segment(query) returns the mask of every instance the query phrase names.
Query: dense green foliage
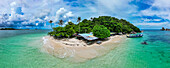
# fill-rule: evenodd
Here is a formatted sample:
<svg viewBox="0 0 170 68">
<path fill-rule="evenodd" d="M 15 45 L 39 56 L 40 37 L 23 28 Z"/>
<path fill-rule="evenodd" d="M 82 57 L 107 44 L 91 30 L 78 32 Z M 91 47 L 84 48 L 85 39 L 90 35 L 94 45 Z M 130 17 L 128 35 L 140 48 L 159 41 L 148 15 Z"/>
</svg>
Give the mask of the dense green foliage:
<svg viewBox="0 0 170 68">
<path fill-rule="evenodd" d="M 140 29 L 135 26 L 129 22 L 125 20 L 121 19 L 120 20 L 114 17 L 106 16 L 101 16 L 98 18 L 91 18 L 91 20 L 84 19 L 83 21 L 79 23 L 80 25 L 80 30 L 81 28 L 80 33 L 85 33 L 87 30 L 87 32 L 91 32 L 94 26 L 97 25 L 104 25 L 108 30 L 109 28 L 110 32 L 115 32 L 119 33 L 120 32 L 124 32 L 129 33 L 133 31 L 138 32 L 140 32 Z"/>
<path fill-rule="evenodd" d="M 81 17 L 78 17 L 77 22 L 80 22 L 77 24 L 75 24 L 71 22 L 67 22 L 69 23 L 67 25 L 63 27 L 59 27 L 53 28 L 53 32 L 49 32 L 50 35 L 53 35 L 59 37 L 68 37 L 73 35 L 71 34 L 78 33 L 88 33 L 93 31 L 93 27 L 97 25 L 104 25 L 101 27 L 105 26 L 110 32 L 118 32 L 116 33 L 122 32 L 129 33 L 133 31 L 138 32 L 140 32 L 140 29 L 135 26 L 129 22 L 123 19 L 120 19 L 120 20 L 114 17 L 108 16 L 99 16 L 99 18 L 92 18 L 89 20 L 85 19 L 81 21 Z M 60 25 L 61 23 L 63 24 L 62 20 L 61 22 L 60 20 Z M 106 29 L 102 29 L 102 30 L 106 30 L 107 33 L 107 30 Z"/>
<path fill-rule="evenodd" d="M 106 38 L 110 36 L 110 32 L 105 26 L 101 25 L 96 25 L 95 27 L 94 25 L 93 31 L 93 35 L 99 38 Z"/>
<path fill-rule="evenodd" d="M 54 36 L 59 38 L 68 37 L 72 37 L 72 36 L 75 32 L 75 31 L 72 27 L 66 26 L 68 27 L 59 27 L 53 28 L 53 31 L 48 33 L 49 35 Z"/>
</svg>

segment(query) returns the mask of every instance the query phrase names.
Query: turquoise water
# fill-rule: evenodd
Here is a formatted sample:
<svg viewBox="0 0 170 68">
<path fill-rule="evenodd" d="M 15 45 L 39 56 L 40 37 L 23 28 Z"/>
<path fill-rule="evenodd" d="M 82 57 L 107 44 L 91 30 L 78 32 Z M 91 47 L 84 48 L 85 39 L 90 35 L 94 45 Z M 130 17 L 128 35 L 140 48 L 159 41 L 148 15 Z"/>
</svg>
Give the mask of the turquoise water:
<svg viewBox="0 0 170 68">
<path fill-rule="evenodd" d="M 56 58 L 50 55 L 40 51 L 42 44 L 42 37 L 47 35 L 48 30 L 17 30 L 12 31 L 0 31 L 0 68 L 169 68 L 170 66 L 170 31 L 164 31 L 150 30 L 144 31 L 144 37 L 142 38 L 132 38 L 134 39 L 129 38 L 118 47 L 113 50 L 107 54 L 103 56 L 95 58 L 85 62 L 79 63 L 75 63 L 69 62 L 63 59 Z M 140 43 L 144 41 L 147 41 L 148 45 L 143 45 Z"/>
</svg>

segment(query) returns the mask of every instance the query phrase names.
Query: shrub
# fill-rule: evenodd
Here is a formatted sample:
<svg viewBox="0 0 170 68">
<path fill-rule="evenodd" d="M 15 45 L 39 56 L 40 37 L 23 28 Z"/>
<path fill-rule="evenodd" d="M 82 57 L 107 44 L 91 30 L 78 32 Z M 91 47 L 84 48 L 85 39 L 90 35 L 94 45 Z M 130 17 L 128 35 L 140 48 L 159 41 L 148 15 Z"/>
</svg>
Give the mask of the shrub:
<svg viewBox="0 0 170 68">
<path fill-rule="evenodd" d="M 48 35 L 52 36 L 55 35 L 55 32 L 51 31 L 53 32 L 48 32 Z"/>
<path fill-rule="evenodd" d="M 47 33 L 52 36 L 54 35 L 59 38 L 62 37 L 62 38 L 65 37 L 71 37 L 75 32 L 75 31 L 72 27 L 66 26 L 68 27 L 59 27 L 53 28 L 54 31 Z"/>
<path fill-rule="evenodd" d="M 93 31 L 93 35 L 97 37 L 102 39 L 105 38 L 109 37 L 110 36 L 110 32 L 105 26 L 101 25 L 96 25 L 95 27 L 94 25 Z"/>
</svg>

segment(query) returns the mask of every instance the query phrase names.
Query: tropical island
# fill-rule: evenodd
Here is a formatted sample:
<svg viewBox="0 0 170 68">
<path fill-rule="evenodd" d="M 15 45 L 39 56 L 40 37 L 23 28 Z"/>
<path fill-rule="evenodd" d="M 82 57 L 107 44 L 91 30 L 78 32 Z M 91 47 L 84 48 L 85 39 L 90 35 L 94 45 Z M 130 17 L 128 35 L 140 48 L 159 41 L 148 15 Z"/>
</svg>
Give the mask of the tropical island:
<svg viewBox="0 0 170 68">
<path fill-rule="evenodd" d="M 43 37 L 44 43 L 43 50 L 57 57 L 62 58 L 68 57 L 71 58 L 72 61 L 77 60 L 74 62 L 82 62 L 86 60 L 94 58 L 105 54 L 116 47 L 117 46 L 121 43 L 126 40 L 126 36 L 125 34 L 140 32 L 141 32 L 140 29 L 129 22 L 123 19 L 119 19 L 114 17 L 108 16 L 100 16 L 97 18 L 92 18 L 89 20 L 85 19 L 81 21 L 81 17 L 78 17 L 77 22 L 80 22 L 77 24 L 72 23 L 74 22 L 68 22 L 68 24 L 63 27 L 62 28 L 63 22 L 61 19 L 58 24 L 62 26 L 58 27 L 54 27 L 52 31 L 47 34 L 51 36 L 49 36 Z M 52 21 L 49 21 L 49 23 L 52 23 Z M 52 28 L 52 25 L 51 26 Z"/>
<path fill-rule="evenodd" d="M 125 34 L 127 33 L 131 33 L 132 31 L 137 32 L 141 32 L 140 29 L 135 26 L 129 22 L 123 19 L 120 19 L 120 20 L 114 17 L 106 16 L 99 16 L 99 18 L 91 18 L 91 20 L 89 20 L 85 19 L 81 22 L 80 23 L 81 19 L 79 16 L 77 22 L 80 22 L 77 24 L 72 23 L 74 22 L 68 22 L 68 23 L 65 27 L 61 27 L 63 24 L 63 22 L 61 19 L 60 22 L 57 24 L 62 25 L 59 27 L 57 27 L 53 28 L 53 31 L 48 33 L 50 36 L 54 36 L 56 38 L 69 38 L 74 36 L 73 34 L 77 33 L 76 34 L 88 33 L 93 32 L 94 36 L 101 38 L 105 38 L 109 37 L 111 32 L 116 32 L 117 34 L 121 32 Z"/>
</svg>

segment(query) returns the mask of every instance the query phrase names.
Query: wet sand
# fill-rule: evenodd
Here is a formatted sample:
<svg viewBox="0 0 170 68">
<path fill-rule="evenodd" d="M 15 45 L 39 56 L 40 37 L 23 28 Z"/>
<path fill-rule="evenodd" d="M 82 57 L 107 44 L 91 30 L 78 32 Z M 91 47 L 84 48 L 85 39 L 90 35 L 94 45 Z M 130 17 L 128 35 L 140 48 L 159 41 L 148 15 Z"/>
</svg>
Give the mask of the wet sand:
<svg viewBox="0 0 170 68">
<path fill-rule="evenodd" d="M 109 40 L 105 41 L 103 41 L 101 45 L 94 43 L 96 44 L 88 45 L 81 40 L 75 39 L 76 38 L 61 40 L 54 39 L 54 38 L 49 36 L 43 37 L 44 44 L 41 51 L 46 52 L 58 58 L 62 58 L 68 60 L 72 62 L 82 62 L 98 57 L 106 54 L 111 50 L 112 50 L 117 47 L 120 43 L 126 40 L 126 36 L 124 35 L 115 35 L 117 36 L 113 36 L 109 37 Z"/>
</svg>

